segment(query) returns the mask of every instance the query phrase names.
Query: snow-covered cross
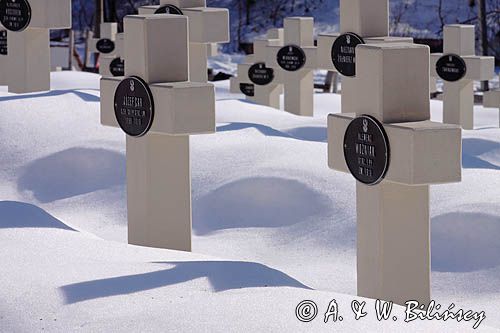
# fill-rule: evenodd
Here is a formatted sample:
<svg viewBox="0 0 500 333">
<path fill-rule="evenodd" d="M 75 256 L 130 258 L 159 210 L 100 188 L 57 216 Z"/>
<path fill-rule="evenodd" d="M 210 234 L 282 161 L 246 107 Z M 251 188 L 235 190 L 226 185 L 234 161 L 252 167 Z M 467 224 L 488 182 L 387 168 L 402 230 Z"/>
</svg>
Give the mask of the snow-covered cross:
<svg viewBox="0 0 500 333">
<path fill-rule="evenodd" d="M 103 56 L 115 56 L 118 48 L 117 42 L 118 26 L 116 22 L 101 22 L 100 25 L 100 36 L 96 38 L 97 37 L 92 37 L 89 42 L 89 48 L 90 52 L 99 54 L 100 64 L 99 69 L 99 73 L 103 75 L 109 74 L 105 67 L 101 62 Z"/>
<path fill-rule="evenodd" d="M 314 94 L 314 79 L 313 72 L 317 65 L 317 59 L 316 48 L 314 45 L 314 19 L 306 17 L 292 17 L 284 19 L 284 43 L 278 46 L 274 45 L 268 45 L 266 66 L 274 70 L 275 81 L 284 84 L 285 111 L 302 116 L 308 116 L 312 117 L 314 112 L 313 98 Z"/>
<path fill-rule="evenodd" d="M 238 65 L 238 76 L 231 78 L 231 92 L 236 93 L 241 93 L 245 94 L 247 99 L 257 104 L 268 106 L 278 109 L 280 108 L 280 96 L 283 91 L 283 85 L 275 80 L 274 69 L 266 67 L 268 45 L 273 45 L 277 46 L 283 44 L 283 29 L 270 29 L 267 34 L 267 38 L 263 39 L 256 39 L 254 42 L 254 52 L 245 58 L 245 62 Z"/>
<path fill-rule="evenodd" d="M 494 74 L 494 57 L 475 56 L 475 27 L 472 25 L 449 25 L 444 27 L 444 54 L 431 54 L 431 76 L 440 78 L 444 80 L 443 93 L 443 122 L 447 123 L 461 125 L 463 129 L 474 130 L 474 80 L 489 80 L 493 78 Z"/>
<path fill-rule="evenodd" d="M 130 244 L 191 251 L 191 195 L 189 134 L 215 133 L 215 90 L 213 84 L 189 82 L 188 21 L 187 16 L 171 15 L 132 15 L 124 18 L 125 44 L 125 77 L 105 77 L 101 79 L 101 123 L 106 126 L 119 127 L 126 133 L 128 232 Z"/>
<path fill-rule="evenodd" d="M 330 71 L 335 70 L 342 74 L 342 112 L 349 113 L 354 111 L 349 108 L 355 100 L 359 98 L 358 85 L 356 79 L 356 46 L 362 44 L 413 42 L 412 38 L 389 36 L 389 0 L 340 0 L 340 33 L 332 34 L 323 34 L 318 36 L 318 67 Z"/>
<path fill-rule="evenodd" d="M 206 0 L 160 0 L 160 6 L 144 6 L 139 8 L 139 14 L 161 14 L 184 15 L 189 18 L 189 38 L 190 68 L 190 80 L 193 82 L 208 82 L 208 55 L 212 53 L 213 43 L 224 43 L 229 42 L 229 11 L 224 8 L 214 8 L 206 6 Z M 164 33 L 176 33 L 172 31 L 164 31 Z"/>
<path fill-rule="evenodd" d="M 491 108 L 498 108 L 499 110 L 499 128 L 500 126 L 500 89 L 498 90 L 494 90 L 488 91 L 484 93 L 483 102 L 484 107 Z"/>
<path fill-rule="evenodd" d="M 114 44 L 115 44 L 115 48 L 112 54 L 104 55 L 100 55 L 99 66 L 99 71 L 101 75 L 106 76 L 124 76 L 124 68 L 125 64 L 123 59 L 124 55 L 124 33 L 119 33 L 115 35 L 115 39 Z"/>
<path fill-rule="evenodd" d="M 21 93 L 50 90 L 50 42 L 49 33 L 50 29 L 63 29 L 71 27 L 71 0 L 2 0 L 0 4 L 0 22 L 8 31 L 8 50 L 7 60 L 1 64 L 6 67 L 2 70 L 7 77 L 6 83 L 10 92 Z"/>
<path fill-rule="evenodd" d="M 332 169 L 352 174 L 357 181 L 357 284 L 359 296 L 390 301 L 401 304 L 409 300 L 416 300 L 425 303 L 430 301 L 430 206 L 429 184 L 461 182 L 461 127 L 454 125 L 430 122 L 429 81 L 429 50 L 428 46 L 405 43 L 381 44 L 359 45 L 356 50 L 356 63 L 358 98 L 347 108 L 355 113 L 332 114 L 328 118 L 328 151 L 329 165 Z"/>
</svg>

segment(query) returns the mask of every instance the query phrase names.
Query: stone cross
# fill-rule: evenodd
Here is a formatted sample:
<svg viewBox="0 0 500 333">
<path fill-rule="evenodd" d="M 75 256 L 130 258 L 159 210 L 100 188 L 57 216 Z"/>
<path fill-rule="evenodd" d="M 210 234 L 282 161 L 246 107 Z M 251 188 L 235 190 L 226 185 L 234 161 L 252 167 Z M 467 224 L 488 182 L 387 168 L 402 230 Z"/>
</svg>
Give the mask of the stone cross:
<svg viewBox="0 0 500 333">
<path fill-rule="evenodd" d="M 212 84 L 189 82 L 189 70 L 188 17 L 179 15 L 132 15 L 124 18 L 126 78 L 107 77 L 101 78 L 101 123 L 106 126 L 120 127 L 126 134 L 128 231 L 129 243 L 137 245 L 187 251 L 191 251 L 191 191 L 189 134 L 215 133 L 215 90 Z"/>
<path fill-rule="evenodd" d="M 268 45 L 283 45 L 283 29 L 270 29 L 267 34 L 267 38 L 263 39 L 256 39 L 254 42 L 254 53 L 246 57 L 244 63 L 238 65 L 238 76 L 231 78 L 231 92 L 236 93 L 241 93 L 245 94 L 247 99 L 257 104 L 272 107 L 278 109 L 280 108 L 280 96 L 283 91 L 283 85 L 275 80 L 274 69 L 266 67 Z"/>
<path fill-rule="evenodd" d="M 11 0 L 7 1 L 0 1 L 0 22 L 8 31 L 8 53 L 4 73 L 8 78 L 6 83 L 10 92 L 23 93 L 50 90 L 50 42 L 49 33 L 50 29 L 65 29 L 71 27 L 71 0 Z"/>
<path fill-rule="evenodd" d="M 314 19 L 307 17 L 291 17 L 284 20 L 284 41 L 283 45 L 268 45 L 266 66 L 273 69 L 276 82 L 282 83 L 284 87 L 285 111 L 298 115 L 312 117 L 314 112 L 314 77 L 313 73 L 317 66 L 317 59 L 316 48 L 314 45 Z"/>
<path fill-rule="evenodd" d="M 359 98 L 355 67 L 356 59 L 356 46 L 360 44 L 367 44 L 413 42 L 413 38 L 399 37 L 393 37 L 389 36 L 389 0 L 340 0 L 340 33 L 332 34 L 323 34 L 318 36 L 318 67 L 330 71 L 338 71 L 342 76 L 342 91 L 341 95 L 342 101 L 342 112 L 348 113 L 354 112 L 350 108 L 355 100 Z"/>
<path fill-rule="evenodd" d="M 499 128 L 500 126 L 500 89 L 498 90 L 494 90 L 488 91 L 484 93 L 483 103 L 484 107 L 491 108 L 498 108 L 499 110 Z"/>
<path fill-rule="evenodd" d="M 114 43 L 115 45 L 115 49 L 113 53 L 109 55 L 101 55 L 99 63 L 99 71 L 102 76 L 124 76 L 124 66 L 125 66 L 123 58 L 124 56 L 124 32 L 116 34 Z"/>
<path fill-rule="evenodd" d="M 330 168 L 352 174 L 357 181 L 356 189 L 357 217 L 357 284 L 359 296 L 390 301 L 403 305 L 407 300 L 417 300 L 423 303 L 430 302 L 430 201 L 429 184 L 461 182 L 461 131 L 460 126 L 430 122 L 429 81 L 429 50 L 428 46 L 405 43 L 382 43 L 356 46 L 356 74 L 358 99 L 347 107 L 355 113 L 331 114 L 328 118 L 328 155 Z"/>
<path fill-rule="evenodd" d="M 103 75 L 109 74 L 109 70 L 107 68 L 103 67 L 101 62 L 103 56 L 111 56 L 114 58 L 117 52 L 118 47 L 117 42 L 118 26 L 116 22 L 102 22 L 100 25 L 100 34 L 99 38 L 92 37 L 89 44 L 89 48 L 90 52 L 99 54 L 99 73 Z"/>
<path fill-rule="evenodd" d="M 474 130 L 474 80 L 478 80 L 483 81 L 492 79 L 494 75 L 494 57 L 475 56 L 475 29 L 473 25 L 449 25 L 444 27 L 444 54 L 431 54 L 431 76 L 435 77 L 439 77 L 444 80 L 443 97 L 443 122 L 447 123 L 460 125 L 465 129 L 470 130 Z"/>
<path fill-rule="evenodd" d="M 190 80 L 193 82 L 208 82 L 208 56 L 214 53 L 213 48 L 213 43 L 224 43 L 229 42 L 229 11 L 224 8 L 214 8 L 206 6 L 206 0 L 160 0 L 160 6 L 144 6 L 139 8 L 139 14 L 161 14 L 184 15 L 189 18 L 189 33 L 190 71 Z M 173 32 L 165 31 L 164 33 L 175 33 Z"/>
</svg>

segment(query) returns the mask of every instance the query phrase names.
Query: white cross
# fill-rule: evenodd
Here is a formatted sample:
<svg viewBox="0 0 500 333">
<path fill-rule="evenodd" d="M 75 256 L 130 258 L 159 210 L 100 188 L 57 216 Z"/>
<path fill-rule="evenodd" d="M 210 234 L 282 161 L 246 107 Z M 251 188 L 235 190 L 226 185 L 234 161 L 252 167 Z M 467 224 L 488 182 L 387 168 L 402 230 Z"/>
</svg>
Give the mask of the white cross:
<svg viewBox="0 0 500 333">
<path fill-rule="evenodd" d="M 139 14 L 153 14 L 161 8 L 167 8 L 163 10 L 175 15 L 179 9 L 189 20 L 189 33 L 190 71 L 190 80 L 193 82 L 207 82 L 208 76 L 207 60 L 209 55 L 213 55 L 214 51 L 213 43 L 225 43 L 230 40 L 229 33 L 229 11 L 224 8 L 218 8 L 206 7 L 206 0 L 160 0 L 160 6 L 144 6 L 139 8 Z M 174 33 L 165 31 L 164 33 Z"/>
<path fill-rule="evenodd" d="M 215 132 L 215 90 L 212 84 L 189 82 L 188 17 L 179 15 L 135 15 L 124 18 L 125 34 L 125 65 L 126 78 L 112 77 L 101 78 L 101 123 L 106 126 L 120 127 L 129 134 L 126 138 L 127 152 L 127 196 L 129 241 L 131 244 L 187 251 L 191 251 L 191 195 L 189 135 Z M 154 106 L 154 116 L 149 107 L 147 90 L 143 86 L 148 87 Z M 131 75 L 139 78 L 132 83 Z"/>
<path fill-rule="evenodd" d="M 124 63 L 123 59 L 124 55 L 124 33 L 119 33 L 115 35 L 114 45 L 115 43 L 115 49 L 113 53 L 108 55 L 101 55 L 99 62 L 99 71 L 101 75 L 106 76 L 124 76 Z"/>
<path fill-rule="evenodd" d="M 500 126 L 500 89 L 498 90 L 493 90 L 485 92 L 484 95 L 483 103 L 484 107 L 491 108 L 498 108 L 499 110 L 499 128 Z"/>
<path fill-rule="evenodd" d="M 5 83 L 9 85 L 9 91 L 19 93 L 50 90 L 50 42 L 49 33 L 50 29 L 63 29 L 71 27 L 71 0 L 11 0 L 0 2 L 0 21 L 8 31 L 8 54 L 6 62 L 2 62 L 3 72 L 8 78 Z"/>
<path fill-rule="evenodd" d="M 99 60 L 100 65 L 99 69 L 99 73 L 106 76 L 109 74 L 105 65 L 103 68 L 101 61 L 103 56 L 110 56 L 115 57 L 118 50 L 117 39 L 118 30 L 118 26 L 116 22 L 101 22 L 100 25 L 100 38 L 91 37 L 89 41 L 89 51 L 93 53 L 100 53 Z"/>
<path fill-rule="evenodd" d="M 254 53 L 246 57 L 244 63 L 238 65 L 238 76 L 231 78 L 231 92 L 236 93 L 241 93 L 245 94 L 247 99 L 257 104 L 280 109 L 280 96 L 283 91 L 283 85 L 274 78 L 270 83 L 264 85 L 253 83 L 249 76 L 249 71 L 257 66 L 265 65 L 261 67 L 267 68 L 266 63 L 268 50 L 267 45 L 273 45 L 278 46 L 283 44 L 283 29 L 269 29 L 266 39 L 256 39 L 254 42 Z M 274 76 L 274 70 L 270 68 L 273 72 Z"/>
<path fill-rule="evenodd" d="M 267 66 L 274 69 L 276 81 L 281 82 L 284 86 L 285 111 L 298 115 L 312 117 L 314 113 L 314 105 L 313 101 L 314 91 L 314 79 L 313 72 L 317 65 L 317 49 L 314 45 L 314 19 L 309 17 L 292 17 L 284 19 L 284 41 L 283 45 L 269 45 L 267 55 Z"/>
<path fill-rule="evenodd" d="M 437 71 L 439 66 L 441 72 L 445 71 L 450 77 L 445 76 L 443 92 L 443 122 L 460 125 L 465 129 L 471 130 L 474 129 L 474 116 L 473 112 L 474 104 L 474 80 L 489 80 L 493 78 L 494 74 L 494 57 L 475 56 L 475 29 L 473 25 L 449 25 L 444 27 L 444 54 L 431 54 L 431 76 L 436 78 L 440 76 Z M 446 81 L 451 79 L 455 81 Z"/>
<path fill-rule="evenodd" d="M 367 44 L 413 42 L 413 38 L 401 37 L 395 37 L 389 36 L 389 0 L 340 0 L 340 33 L 330 34 L 323 34 L 318 37 L 318 67 L 325 70 L 334 71 L 338 71 L 334 65 L 333 60 L 332 49 L 335 42 L 338 38 L 344 34 L 350 33 L 359 36 L 363 42 Z M 349 113 L 354 112 L 349 108 L 353 101 L 359 98 L 356 76 L 344 76 L 342 78 L 342 113 Z M 355 54 L 352 54 L 352 69 L 355 65 Z"/>
<path fill-rule="evenodd" d="M 409 300 L 417 300 L 423 303 L 430 302 L 430 239 L 429 184 L 461 182 L 461 130 L 459 126 L 430 122 L 430 115 L 428 74 L 429 70 L 429 50 L 428 46 L 406 43 L 383 43 L 368 45 L 358 45 L 356 52 L 356 67 L 358 91 L 358 99 L 347 107 L 355 113 L 331 114 L 328 119 L 329 165 L 334 170 L 350 173 L 357 179 L 357 283 L 359 296 L 392 301 L 402 305 Z M 367 114 L 369 118 L 360 117 Z"/>
</svg>

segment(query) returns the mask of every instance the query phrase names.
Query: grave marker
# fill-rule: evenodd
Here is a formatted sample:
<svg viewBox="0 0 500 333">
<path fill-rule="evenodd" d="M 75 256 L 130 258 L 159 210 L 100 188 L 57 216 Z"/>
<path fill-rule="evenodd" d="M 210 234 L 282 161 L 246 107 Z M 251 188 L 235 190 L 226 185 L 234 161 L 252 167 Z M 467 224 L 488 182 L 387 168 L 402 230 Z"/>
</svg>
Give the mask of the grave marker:
<svg viewBox="0 0 500 333">
<path fill-rule="evenodd" d="M 277 81 L 274 69 L 266 66 L 267 54 L 268 50 L 267 45 L 281 45 L 283 42 L 283 29 L 269 29 L 266 39 L 256 39 L 254 42 L 254 53 L 246 57 L 244 63 L 238 65 L 238 76 L 231 78 L 231 92 L 236 93 L 242 93 L 247 96 L 247 99 L 257 104 L 268 106 L 278 109 L 280 108 L 280 96 L 283 91 L 283 85 Z"/>
<path fill-rule="evenodd" d="M 100 64 L 99 71 L 101 75 L 106 76 L 124 76 L 125 71 L 124 54 L 124 33 L 118 33 L 115 37 L 115 43 L 114 41 L 116 47 L 112 55 L 101 55 L 100 60 Z"/>
<path fill-rule="evenodd" d="M 65 29 L 71 27 L 71 0 L 23 0 L 7 1 L 0 1 L 0 22 L 8 31 L 8 54 L 5 61 L 2 65 L 6 83 L 9 87 L 9 91 L 19 93 L 50 90 L 50 46 L 49 29 Z"/>
<path fill-rule="evenodd" d="M 465 129 L 471 130 L 474 129 L 474 80 L 483 81 L 492 79 L 494 75 L 494 57 L 475 56 L 475 29 L 473 25 L 449 25 L 444 27 L 444 54 L 431 54 L 431 77 L 440 78 L 444 81 L 443 92 L 443 122 L 447 123 L 460 125 Z"/>
<path fill-rule="evenodd" d="M 213 84 L 189 82 L 188 17 L 175 15 L 134 15 L 124 18 L 125 34 L 125 77 L 102 77 L 101 82 L 101 123 L 106 126 L 121 127 L 126 134 L 127 160 L 127 196 L 129 244 L 187 251 L 191 251 L 191 190 L 189 144 L 189 134 L 215 133 L 215 90 Z M 164 33 L 175 30 L 175 34 Z"/>
<path fill-rule="evenodd" d="M 298 115 L 312 117 L 314 113 L 313 97 L 314 95 L 314 71 L 317 66 L 317 50 L 314 44 L 314 22 L 313 18 L 301 17 L 292 17 L 284 19 L 284 40 L 282 45 L 268 45 L 267 59 L 266 64 L 270 68 L 274 69 L 276 82 L 282 83 L 284 87 L 285 111 Z"/>
<path fill-rule="evenodd" d="M 89 48 L 90 52 L 99 54 L 99 73 L 104 76 L 108 76 L 112 75 L 109 68 L 109 63 L 117 57 L 117 52 L 119 52 L 119 47 L 117 38 L 118 32 L 118 26 L 116 22 L 102 22 L 100 25 L 100 34 L 99 38 L 91 37 L 89 44 Z M 113 58 L 110 60 L 109 58 Z"/>
<path fill-rule="evenodd" d="M 361 44 L 398 43 L 404 42 L 409 43 L 413 42 L 412 38 L 389 36 L 389 0 L 340 0 L 340 33 L 319 35 L 318 40 L 318 67 L 325 70 L 332 71 L 337 71 L 342 74 L 342 89 L 341 87 L 342 109 L 342 113 L 351 113 L 354 111 L 350 107 L 359 98 L 358 85 L 356 81 L 356 69 L 355 65 L 356 59 L 356 47 Z"/>
<path fill-rule="evenodd" d="M 356 50 L 356 77 L 360 98 L 347 107 L 355 113 L 331 114 L 328 119 L 329 165 L 332 169 L 352 174 L 357 181 L 357 283 L 359 296 L 390 301 L 403 305 L 406 301 L 415 300 L 428 304 L 430 300 L 430 239 L 429 184 L 461 182 L 461 130 L 459 126 L 430 122 L 429 82 L 429 50 L 427 46 L 405 43 L 359 45 Z"/>
<path fill-rule="evenodd" d="M 499 110 L 499 128 L 500 126 L 500 89 L 498 90 L 494 90 L 488 91 L 484 93 L 483 102 L 484 107 L 491 108 L 498 108 Z"/>
<path fill-rule="evenodd" d="M 172 15 L 186 15 L 189 19 L 190 82 L 208 82 L 208 56 L 214 52 L 213 47 L 213 43 L 224 43 L 229 42 L 229 11 L 224 8 L 218 8 L 206 7 L 206 0 L 160 0 L 160 6 L 144 6 L 139 8 L 139 14 L 164 14 L 168 11 Z"/>
</svg>

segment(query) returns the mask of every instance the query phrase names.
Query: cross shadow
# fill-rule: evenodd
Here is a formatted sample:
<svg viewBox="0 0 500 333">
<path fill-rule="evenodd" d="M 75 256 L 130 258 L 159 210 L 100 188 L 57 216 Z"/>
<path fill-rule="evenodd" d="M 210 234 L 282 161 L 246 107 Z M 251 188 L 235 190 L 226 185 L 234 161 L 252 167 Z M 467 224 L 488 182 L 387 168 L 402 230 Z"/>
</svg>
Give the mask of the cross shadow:
<svg viewBox="0 0 500 333">
<path fill-rule="evenodd" d="M 42 209 L 31 204 L 12 201 L 0 201 L 0 229 L 5 228 L 50 228 L 67 230 L 72 231 L 76 231 L 71 228 Z"/>
<path fill-rule="evenodd" d="M 77 96 L 84 101 L 89 102 L 99 102 L 101 98 L 92 94 L 81 91 L 74 89 L 71 90 L 53 90 L 39 93 L 21 94 L 5 96 L 0 97 L 0 102 L 19 100 L 26 99 L 46 97 L 55 97 L 67 94 L 73 94 Z M 84 89 L 87 90 L 93 90 L 91 89 Z M 99 90 L 94 90 L 97 91 Z"/>
<path fill-rule="evenodd" d="M 242 130 L 250 128 L 254 128 L 262 134 L 266 136 L 273 137 L 280 137 L 303 141 L 320 142 L 327 142 L 327 132 L 326 128 L 322 127 L 303 127 L 295 128 L 285 131 L 280 131 L 268 126 L 260 124 L 239 122 L 233 122 L 226 125 L 222 125 L 217 127 L 217 132 L 222 132 L 235 131 Z"/>
<path fill-rule="evenodd" d="M 475 169 L 485 169 L 500 170 L 500 165 L 494 164 L 482 159 L 481 155 L 494 151 L 498 151 L 500 154 L 500 143 L 488 140 L 473 138 L 463 139 L 463 150 L 462 163 L 464 168 Z"/>
<path fill-rule="evenodd" d="M 17 182 L 18 190 L 23 191 L 31 191 L 36 199 L 41 202 L 46 203 L 116 186 L 125 184 L 126 170 L 126 163 L 124 155 L 113 151 L 102 149 L 78 148 L 71 148 L 34 161 L 26 167 Z"/>
<path fill-rule="evenodd" d="M 287 287 L 311 289 L 303 284 L 282 272 L 261 264 L 250 262 L 222 261 L 194 261 L 192 262 L 163 262 L 155 264 L 173 265 L 173 268 L 140 274 L 116 277 L 83 282 L 64 286 L 60 288 L 63 292 L 66 304 L 71 304 L 89 300 L 134 293 L 183 283 L 200 278 L 207 278 L 215 291 L 219 292 L 236 289 L 264 287 Z"/>
</svg>

